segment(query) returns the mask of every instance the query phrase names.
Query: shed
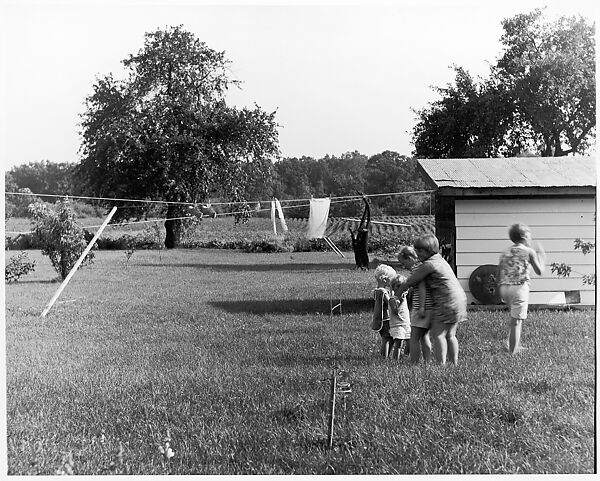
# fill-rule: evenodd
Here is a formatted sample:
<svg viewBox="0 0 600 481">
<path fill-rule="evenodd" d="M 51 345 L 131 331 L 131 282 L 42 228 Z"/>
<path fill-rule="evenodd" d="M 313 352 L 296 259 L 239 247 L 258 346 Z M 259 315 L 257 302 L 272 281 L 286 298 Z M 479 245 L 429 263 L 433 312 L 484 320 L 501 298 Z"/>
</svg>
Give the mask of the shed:
<svg viewBox="0 0 600 481">
<path fill-rule="evenodd" d="M 469 303 L 482 304 L 480 293 L 468 286 L 474 270 L 481 266 L 497 265 L 501 252 L 511 244 L 507 234 L 510 225 L 519 222 L 529 225 L 534 239 L 543 245 L 547 256 L 545 273 L 541 276 L 531 275 L 530 304 L 553 304 L 576 303 L 595 306 L 595 286 L 582 283 L 582 275 L 595 273 L 595 251 L 586 255 L 573 247 L 576 238 L 595 242 L 596 205 L 596 172 L 595 157 L 574 156 L 570 157 L 484 158 L 458 159 L 419 159 L 419 165 L 435 190 L 435 219 L 436 235 L 444 247 L 443 252 L 454 270 L 467 295 Z M 551 272 L 550 266 L 553 262 L 569 264 L 572 268 L 571 276 L 562 278 Z"/>
</svg>

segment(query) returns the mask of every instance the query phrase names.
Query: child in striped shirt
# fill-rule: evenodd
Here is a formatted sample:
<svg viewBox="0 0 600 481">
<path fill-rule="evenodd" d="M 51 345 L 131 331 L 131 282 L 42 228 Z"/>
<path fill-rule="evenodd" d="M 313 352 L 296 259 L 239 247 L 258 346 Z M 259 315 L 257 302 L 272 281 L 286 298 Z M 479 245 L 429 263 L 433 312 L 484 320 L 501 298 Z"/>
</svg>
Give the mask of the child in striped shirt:
<svg viewBox="0 0 600 481">
<path fill-rule="evenodd" d="M 412 297 L 410 319 L 411 330 L 410 343 L 410 361 L 413 363 L 419 363 L 422 351 L 424 362 L 430 361 L 431 356 L 431 343 L 429 332 L 431 318 L 432 304 L 430 291 L 426 286 L 425 281 L 421 281 L 412 291 Z M 412 246 L 404 246 L 398 255 L 398 261 L 402 267 L 414 272 L 420 264 L 418 257 L 415 250 Z"/>
</svg>

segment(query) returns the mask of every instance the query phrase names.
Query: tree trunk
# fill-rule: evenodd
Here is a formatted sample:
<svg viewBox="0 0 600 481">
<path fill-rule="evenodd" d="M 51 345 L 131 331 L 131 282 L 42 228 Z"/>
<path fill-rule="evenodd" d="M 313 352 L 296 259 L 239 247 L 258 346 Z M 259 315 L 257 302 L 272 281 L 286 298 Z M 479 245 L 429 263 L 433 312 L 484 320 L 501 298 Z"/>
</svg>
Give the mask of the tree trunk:
<svg viewBox="0 0 600 481">
<path fill-rule="evenodd" d="M 183 216 L 177 206 L 169 206 L 167 210 L 167 219 L 165 222 L 166 237 L 165 235 L 165 247 L 168 249 L 174 248 L 179 246 L 183 232 L 183 223 L 182 219 L 177 219 L 175 218 Z"/>
</svg>

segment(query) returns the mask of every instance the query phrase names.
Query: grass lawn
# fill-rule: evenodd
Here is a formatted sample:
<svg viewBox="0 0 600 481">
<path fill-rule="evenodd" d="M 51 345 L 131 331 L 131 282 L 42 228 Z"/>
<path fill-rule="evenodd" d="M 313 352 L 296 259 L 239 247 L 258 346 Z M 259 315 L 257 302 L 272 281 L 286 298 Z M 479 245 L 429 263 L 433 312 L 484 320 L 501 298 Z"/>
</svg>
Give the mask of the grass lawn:
<svg viewBox="0 0 600 481">
<path fill-rule="evenodd" d="M 459 367 L 416 366 L 379 359 L 376 352 L 377 335 L 370 331 L 372 272 L 353 271 L 354 257 L 339 258 L 330 253 L 246 254 L 232 250 L 176 250 L 168 251 L 136 251 L 127 264 L 123 251 L 98 251 L 94 266 L 79 270 L 45 319 L 39 315 L 59 285 L 47 258 L 32 250 L 28 255 L 38 261 L 35 272 L 6 287 L 7 444 L 9 474 L 262 474 L 595 473 L 595 328 L 593 311 L 533 311 L 524 326 L 523 344 L 529 348 L 512 358 L 505 352 L 506 311 L 473 311 L 459 329 L 460 355 Z M 332 368 L 344 372 L 353 392 L 337 400 L 333 450 L 326 449 Z M 341 299 L 343 312 L 330 316 L 330 307 Z M 163 454 L 167 435 L 174 456 L 168 459 Z"/>
</svg>

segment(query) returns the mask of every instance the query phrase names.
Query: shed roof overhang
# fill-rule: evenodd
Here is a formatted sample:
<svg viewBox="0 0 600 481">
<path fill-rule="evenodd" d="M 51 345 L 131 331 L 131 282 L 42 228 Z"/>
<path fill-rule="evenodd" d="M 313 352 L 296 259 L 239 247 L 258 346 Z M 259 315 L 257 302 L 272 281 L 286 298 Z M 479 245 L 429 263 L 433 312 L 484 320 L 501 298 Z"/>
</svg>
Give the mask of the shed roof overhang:
<svg viewBox="0 0 600 481">
<path fill-rule="evenodd" d="M 580 197 L 596 197 L 596 188 L 593 186 L 579 187 L 508 187 L 502 188 L 498 187 L 494 188 L 487 187 L 483 188 L 477 188 L 471 187 L 467 188 L 449 187 L 439 187 L 435 192 L 436 196 L 445 197 L 463 198 L 492 197 L 555 197 L 559 196 Z"/>
</svg>

